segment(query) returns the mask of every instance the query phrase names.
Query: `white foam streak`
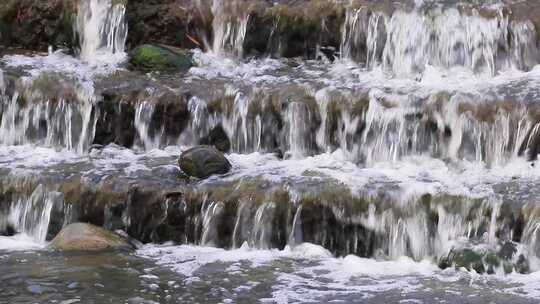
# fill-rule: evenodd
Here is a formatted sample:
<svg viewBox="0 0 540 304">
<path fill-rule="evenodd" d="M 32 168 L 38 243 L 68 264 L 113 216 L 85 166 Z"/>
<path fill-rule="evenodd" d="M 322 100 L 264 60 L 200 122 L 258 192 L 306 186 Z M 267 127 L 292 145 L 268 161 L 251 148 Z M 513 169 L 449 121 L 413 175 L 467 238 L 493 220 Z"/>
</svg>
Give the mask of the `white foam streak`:
<svg viewBox="0 0 540 304">
<path fill-rule="evenodd" d="M 538 53 L 536 49 L 536 38 L 534 26 L 529 22 L 510 21 L 509 17 L 500 10 L 497 16 L 490 18 L 484 18 L 474 9 L 469 16 L 455 8 L 444 8 L 437 7 L 426 9 L 416 9 L 410 12 L 398 10 L 389 16 L 376 12 L 370 12 L 365 8 L 348 10 L 342 30 L 341 56 L 363 63 L 370 68 L 379 65 L 395 76 L 405 78 L 420 78 L 428 65 L 449 69 L 458 66 L 465 67 L 470 73 L 494 76 L 498 71 L 511 69 L 528 70 L 538 63 Z"/>
</svg>

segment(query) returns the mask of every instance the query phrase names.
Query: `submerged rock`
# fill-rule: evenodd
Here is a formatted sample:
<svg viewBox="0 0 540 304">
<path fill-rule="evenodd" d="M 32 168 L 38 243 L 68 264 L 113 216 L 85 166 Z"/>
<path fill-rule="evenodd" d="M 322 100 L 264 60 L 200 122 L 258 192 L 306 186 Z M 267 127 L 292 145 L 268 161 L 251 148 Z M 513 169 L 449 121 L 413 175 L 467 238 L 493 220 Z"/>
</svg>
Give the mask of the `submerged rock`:
<svg viewBox="0 0 540 304">
<path fill-rule="evenodd" d="M 49 246 L 52 250 L 69 251 L 95 251 L 111 249 L 133 249 L 126 239 L 110 231 L 90 224 L 82 223 L 75 223 L 69 225 L 61 230 L 59 234 L 53 239 Z"/>
<path fill-rule="evenodd" d="M 192 55 L 189 51 L 158 45 L 145 44 L 134 49 L 130 54 L 130 63 L 137 69 L 145 71 L 150 71 L 154 70 L 159 71 L 186 71 L 194 65 Z"/>
<path fill-rule="evenodd" d="M 483 273 L 486 271 L 484 266 L 483 255 L 471 249 L 463 249 L 461 250 L 451 250 L 448 256 L 444 257 L 440 260 L 439 265 L 443 269 L 448 267 L 453 266 L 457 268 L 464 268 L 468 270 L 474 270 L 478 273 Z"/>
<path fill-rule="evenodd" d="M 191 176 L 203 179 L 215 174 L 224 174 L 230 171 L 231 165 L 224 155 L 214 147 L 208 146 L 198 146 L 183 152 L 179 159 L 179 165 L 183 172 L 189 176 Z"/>
<path fill-rule="evenodd" d="M 506 273 L 510 273 L 514 271 L 521 273 L 529 273 L 529 268 L 526 259 L 521 255 L 515 260 L 515 250 L 510 250 L 511 243 L 504 244 L 499 252 L 488 250 L 478 250 L 469 248 L 457 249 L 451 250 L 449 254 L 441 258 L 438 266 L 444 269 L 449 267 L 464 268 L 470 271 L 473 270 L 479 273 L 486 273 L 491 274 L 495 273 L 497 269 L 501 269 Z"/>
</svg>

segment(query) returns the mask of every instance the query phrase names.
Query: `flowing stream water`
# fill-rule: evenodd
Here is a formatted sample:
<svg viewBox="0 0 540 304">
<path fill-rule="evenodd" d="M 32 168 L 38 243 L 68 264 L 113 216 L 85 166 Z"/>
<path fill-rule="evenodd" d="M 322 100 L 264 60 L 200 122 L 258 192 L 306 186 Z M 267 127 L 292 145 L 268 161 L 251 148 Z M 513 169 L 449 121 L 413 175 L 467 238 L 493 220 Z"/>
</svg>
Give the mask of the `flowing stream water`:
<svg viewBox="0 0 540 304">
<path fill-rule="evenodd" d="M 269 35 L 267 54 L 250 55 L 246 47 L 255 37 L 249 36 L 259 17 L 243 1 L 197 1 L 198 6 L 209 5 L 212 35 L 201 37 L 206 50 L 192 50 L 196 66 L 185 73 L 135 73 L 126 69 L 127 5 L 125 1 L 87 0 L 78 3 L 75 25 L 80 47 L 74 56 L 62 53 L 3 55 L 0 62 L 0 303 L 330 303 L 537 303 L 540 299 L 540 173 L 537 157 L 540 150 L 540 58 L 537 30 L 532 20 L 514 19 L 502 1 L 466 10 L 453 1 L 419 1 L 411 8 L 396 6 L 390 11 L 367 5 L 344 4 L 338 32 L 331 34 L 341 41 L 333 54 L 308 58 L 276 57 L 285 44 L 271 45 L 285 36 L 279 18 L 267 23 Z M 46 245 L 63 226 L 76 221 L 88 221 L 113 230 L 122 230 L 145 244 L 133 254 L 65 254 L 47 251 Z M 223 147 L 233 168 L 230 173 L 200 181 L 183 180 L 176 161 L 181 152 L 202 143 Z"/>
</svg>

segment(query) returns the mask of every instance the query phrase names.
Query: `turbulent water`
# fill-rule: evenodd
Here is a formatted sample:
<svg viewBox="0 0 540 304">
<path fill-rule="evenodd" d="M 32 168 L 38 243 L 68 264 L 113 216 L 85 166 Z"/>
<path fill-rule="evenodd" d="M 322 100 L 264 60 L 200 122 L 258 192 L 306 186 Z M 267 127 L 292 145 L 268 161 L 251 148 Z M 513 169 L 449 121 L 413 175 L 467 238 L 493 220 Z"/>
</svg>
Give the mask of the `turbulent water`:
<svg viewBox="0 0 540 304">
<path fill-rule="evenodd" d="M 99 303 L 102 296 L 129 303 L 203 302 L 222 303 L 287 303 L 340 301 L 347 303 L 536 303 L 540 298 L 540 218 L 538 180 L 540 72 L 537 33 L 532 21 L 513 19 L 501 3 L 490 4 L 491 15 L 475 9 L 466 11 L 453 4 L 426 5 L 418 2 L 414 9 L 396 8 L 390 12 L 352 5 L 343 10 L 339 50 L 317 58 L 276 58 L 273 46 L 265 54 L 251 58 L 244 50 L 255 18 L 241 3 L 215 0 L 210 4 L 212 34 L 204 50 L 192 50 L 197 65 L 184 74 L 134 73 L 124 67 L 127 32 L 125 4 L 116 1 L 90 0 L 79 3 L 76 26 L 81 50 L 76 57 L 57 52 L 46 55 L 7 55 L 2 58 L 0 76 L 0 233 L 0 266 L 9 270 L 0 280 L 14 289 L 0 287 L 1 298 L 22 302 L 30 300 Z M 132 256 L 124 256 L 103 264 L 106 254 L 85 261 L 75 254 L 62 257 L 95 276 L 73 274 L 57 255 L 41 249 L 59 229 L 71 222 L 96 219 L 108 229 L 121 229 L 147 243 Z M 191 183 L 179 178 L 178 153 L 198 144 L 214 144 L 224 149 L 234 169 L 229 174 Z M 53 261 L 36 279 L 28 267 L 34 257 L 39 261 Z M 478 258 L 465 268 L 453 267 L 463 253 Z M 109 277 L 130 277 L 122 288 Z M 273 20 L 272 35 L 281 21 Z M 95 286 L 97 295 L 86 292 Z M 125 195 L 121 205 L 114 202 Z"/>
</svg>

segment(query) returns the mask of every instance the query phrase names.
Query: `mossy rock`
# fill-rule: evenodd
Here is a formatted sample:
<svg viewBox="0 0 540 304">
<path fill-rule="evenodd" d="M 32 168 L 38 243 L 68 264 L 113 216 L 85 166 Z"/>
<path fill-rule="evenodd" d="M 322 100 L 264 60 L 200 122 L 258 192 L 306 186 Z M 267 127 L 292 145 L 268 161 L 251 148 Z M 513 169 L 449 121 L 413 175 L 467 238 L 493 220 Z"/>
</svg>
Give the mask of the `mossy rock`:
<svg viewBox="0 0 540 304">
<path fill-rule="evenodd" d="M 181 72 L 185 72 L 195 65 L 193 59 L 191 52 L 184 50 L 158 45 L 145 44 L 134 49 L 130 54 L 130 62 L 135 69 L 146 71 L 162 71 Z"/>
<path fill-rule="evenodd" d="M 502 268 L 505 273 L 510 273 L 514 271 L 521 273 L 527 273 L 530 271 L 528 262 L 524 256 L 520 255 L 517 259 L 517 262 L 514 258 L 514 252 L 507 255 L 502 255 L 501 252 L 497 252 L 489 250 L 477 250 L 469 248 L 465 248 L 461 249 L 454 249 L 446 256 L 442 257 L 439 261 L 439 267 L 444 268 L 452 267 L 459 268 L 464 268 L 470 271 L 474 270 L 478 273 L 494 274 L 496 270 Z"/>
<path fill-rule="evenodd" d="M 464 268 L 470 271 L 474 270 L 478 273 L 485 273 L 486 271 L 483 260 L 483 255 L 471 249 L 464 249 L 460 250 L 452 250 L 447 257 L 444 257 L 439 264 L 440 268 L 445 268 L 452 265 L 457 268 Z"/>
</svg>

